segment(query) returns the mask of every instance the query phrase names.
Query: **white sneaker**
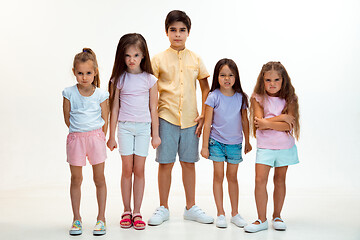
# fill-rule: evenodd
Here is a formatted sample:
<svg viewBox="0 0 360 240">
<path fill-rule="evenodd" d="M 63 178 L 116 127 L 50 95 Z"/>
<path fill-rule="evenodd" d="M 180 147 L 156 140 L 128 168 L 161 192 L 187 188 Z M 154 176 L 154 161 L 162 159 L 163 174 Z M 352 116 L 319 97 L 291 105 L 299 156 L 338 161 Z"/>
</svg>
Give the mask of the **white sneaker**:
<svg viewBox="0 0 360 240">
<path fill-rule="evenodd" d="M 238 214 L 234 216 L 231 219 L 231 223 L 235 224 L 236 226 L 241 228 L 247 225 L 247 222 L 242 218 L 240 214 Z"/>
<path fill-rule="evenodd" d="M 227 228 L 227 226 L 226 217 L 223 215 L 219 215 L 216 220 L 216 227 L 221 228 Z"/>
<path fill-rule="evenodd" d="M 268 224 L 267 220 L 264 222 L 263 222 L 259 219 L 254 222 L 258 222 L 261 224 L 255 224 L 253 223 L 244 227 L 245 232 L 253 233 L 264 230 L 268 229 Z"/>
<path fill-rule="evenodd" d="M 273 228 L 276 230 L 281 231 L 285 231 L 286 229 L 286 225 L 281 218 L 277 217 L 272 220 Z M 280 220 L 281 221 L 276 221 L 276 220 Z"/>
<path fill-rule="evenodd" d="M 198 221 L 196 222 L 208 224 L 215 222 L 214 221 L 213 217 L 206 215 L 204 211 L 199 208 L 198 206 L 194 205 L 188 211 L 185 206 L 184 215 L 184 219 L 187 220 Z"/>
<path fill-rule="evenodd" d="M 169 220 L 169 210 L 163 206 L 159 206 L 148 221 L 148 225 L 155 226 L 162 224 L 165 221 Z"/>
</svg>

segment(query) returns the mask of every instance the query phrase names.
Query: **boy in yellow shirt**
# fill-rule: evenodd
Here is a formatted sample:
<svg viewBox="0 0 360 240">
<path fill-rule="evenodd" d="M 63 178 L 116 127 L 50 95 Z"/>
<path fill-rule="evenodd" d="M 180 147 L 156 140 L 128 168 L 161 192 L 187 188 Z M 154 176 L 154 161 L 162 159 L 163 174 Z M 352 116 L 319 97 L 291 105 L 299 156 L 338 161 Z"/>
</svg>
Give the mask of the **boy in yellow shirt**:
<svg viewBox="0 0 360 240">
<path fill-rule="evenodd" d="M 168 13 L 165 22 L 165 29 L 171 45 L 168 49 L 156 55 L 152 60 L 152 65 L 154 74 L 158 79 L 159 103 L 158 102 L 159 122 L 159 132 L 162 143 L 157 149 L 156 156 L 156 160 L 159 164 L 158 176 L 160 204 L 148 222 L 149 225 L 159 225 L 163 222 L 169 219 L 169 211 L 168 200 L 171 183 L 171 173 L 178 152 L 180 162 L 182 169 L 183 182 L 186 198 L 186 206 L 184 212 L 184 219 L 196 221 L 202 223 L 213 223 L 214 219 L 210 216 L 206 215 L 199 207 L 195 205 L 195 164 L 199 159 L 198 145 L 204 118 L 204 103 L 209 92 L 209 87 L 207 79 L 209 75 L 200 57 L 193 52 L 185 48 L 185 43 L 189 34 L 191 26 L 191 21 L 184 11 L 175 10 Z M 202 111 L 200 116 L 198 113 L 196 99 L 196 80 L 200 81 L 199 82 L 202 94 Z"/>
</svg>

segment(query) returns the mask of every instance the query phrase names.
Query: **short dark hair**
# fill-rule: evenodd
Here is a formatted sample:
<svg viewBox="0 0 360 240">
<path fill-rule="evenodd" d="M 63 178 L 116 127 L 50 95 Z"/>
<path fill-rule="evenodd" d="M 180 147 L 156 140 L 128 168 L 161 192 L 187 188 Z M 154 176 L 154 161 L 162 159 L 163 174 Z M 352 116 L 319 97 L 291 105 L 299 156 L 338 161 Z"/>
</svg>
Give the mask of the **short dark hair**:
<svg viewBox="0 0 360 240">
<path fill-rule="evenodd" d="M 165 29 L 167 33 L 168 31 L 169 26 L 175 22 L 181 22 L 185 24 L 187 28 L 188 32 L 190 32 L 191 26 L 191 21 L 189 17 L 184 11 L 177 10 L 173 10 L 168 13 L 168 14 L 165 21 Z"/>
</svg>

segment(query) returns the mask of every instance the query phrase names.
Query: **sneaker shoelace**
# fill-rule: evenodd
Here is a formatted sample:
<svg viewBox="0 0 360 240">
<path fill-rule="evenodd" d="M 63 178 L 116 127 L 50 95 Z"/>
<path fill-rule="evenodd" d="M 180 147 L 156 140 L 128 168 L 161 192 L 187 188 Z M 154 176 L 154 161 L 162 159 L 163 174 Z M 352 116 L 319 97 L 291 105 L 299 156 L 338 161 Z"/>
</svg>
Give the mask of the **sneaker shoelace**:
<svg viewBox="0 0 360 240">
<path fill-rule="evenodd" d="M 81 224 L 80 221 L 76 220 L 78 221 L 74 221 L 72 227 L 73 230 L 81 230 L 82 226 L 81 228 Z"/>
<path fill-rule="evenodd" d="M 162 215 L 160 216 L 164 215 L 164 211 L 165 212 L 162 208 L 158 208 L 158 210 L 157 208 L 154 214 L 155 215 Z"/>
</svg>

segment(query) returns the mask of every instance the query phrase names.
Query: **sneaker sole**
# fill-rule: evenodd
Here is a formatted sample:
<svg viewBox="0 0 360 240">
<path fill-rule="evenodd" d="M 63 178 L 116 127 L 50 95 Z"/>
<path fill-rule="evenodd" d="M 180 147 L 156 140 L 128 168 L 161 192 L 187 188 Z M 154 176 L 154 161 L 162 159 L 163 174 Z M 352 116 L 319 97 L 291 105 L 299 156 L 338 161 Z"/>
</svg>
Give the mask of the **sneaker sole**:
<svg viewBox="0 0 360 240">
<path fill-rule="evenodd" d="M 165 219 L 165 220 L 159 223 L 152 223 L 148 222 L 148 225 L 151 226 L 158 226 L 165 222 L 166 221 L 170 220 L 169 219 Z"/>
<path fill-rule="evenodd" d="M 93 235 L 95 236 L 99 236 L 107 234 L 106 233 L 106 231 L 93 231 Z"/>
<path fill-rule="evenodd" d="M 200 223 L 207 224 L 211 224 L 215 221 L 214 220 L 205 222 L 204 221 L 200 221 L 194 218 L 186 216 L 184 216 L 184 219 L 187 220 L 194 221 Z"/>
<path fill-rule="evenodd" d="M 69 233 L 69 235 L 75 236 L 83 234 L 82 233 L 82 231 L 80 230 L 70 230 Z"/>
</svg>

